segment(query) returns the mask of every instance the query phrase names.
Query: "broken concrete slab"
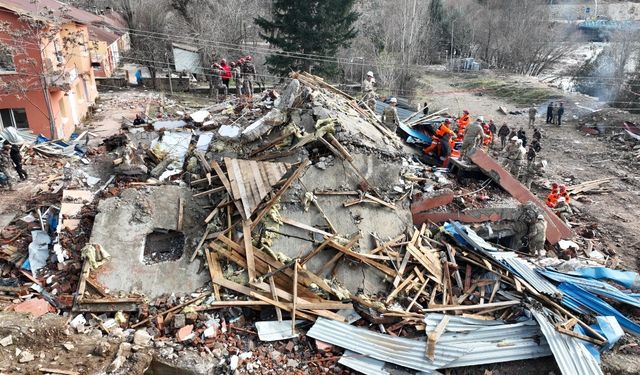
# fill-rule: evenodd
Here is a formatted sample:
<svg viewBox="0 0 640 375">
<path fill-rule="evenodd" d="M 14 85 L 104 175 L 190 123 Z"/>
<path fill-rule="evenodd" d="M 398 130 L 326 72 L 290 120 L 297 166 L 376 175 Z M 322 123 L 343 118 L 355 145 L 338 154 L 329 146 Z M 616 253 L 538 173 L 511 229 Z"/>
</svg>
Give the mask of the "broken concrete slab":
<svg viewBox="0 0 640 375">
<path fill-rule="evenodd" d="M 210 279 L 206 273 L 198 273 L 198 262 L 190 263 L 189 256 L 202 235 L 199 225 L 206 215 L 191 198 L 191 192 L 187 189 L 174 186 L 159 186 L 143 190 L 129 189 L 122 191 L 121 196 L 107 199 L 100 202 L 95 220 L 91 238 L 91 243 L 100 243 L 111 256 L 111 261 L 100 268 L 97 274 L 98 281 L 112 291 L 139 292 L 151 298 L 167 293 L 189 293 L 205 284 Z M 191 213 L 184 216 L 184 227 L 185 247 L 175 251 L 182 251 L 182 255 L 175 261 L 161 261 L 151 264 L 145 263 L 144 251 L 147 237 L 155 231 L 176 231 L 179 200 L 181 197 L 185 205 L 184 211 Z"/>
<path fill-rule="evenodd" d="M 411 210 L 414 215 L 418 213 L 426 211 L 449 204 L 453 201 L 454 197 L 453 191 L 449 189 L 443 189 L 428 193 L 419 193 L 413 196 L 411 206 Z"/>
<path fill-rule="evenodd" d="M 43 299 L 39 298 L 35 298 L 26 301 L 14 306 L 14 311 L 19 312 L 32 314 L 35 317 L 39 317 L 49 312 L 53 312 L 55 311 L 49 303 Z"/>
<path fill-rule="evenodd" d="M 533 194 L 507 171 L 496 161 L 480 149 L 473 149 L 469 156 L 471 160 L 482 169 L 485 174 L 486 174 L 502 187 L 521 203 L 532 202 L 543 211 L 547 224 L 547 241 L 552 245 L 557 243 L 561 239 L 566 238 L 570 238 L 574 235 L 571 230 L 552 210 L 547 207 L 545 203 Z"/>
</svg>

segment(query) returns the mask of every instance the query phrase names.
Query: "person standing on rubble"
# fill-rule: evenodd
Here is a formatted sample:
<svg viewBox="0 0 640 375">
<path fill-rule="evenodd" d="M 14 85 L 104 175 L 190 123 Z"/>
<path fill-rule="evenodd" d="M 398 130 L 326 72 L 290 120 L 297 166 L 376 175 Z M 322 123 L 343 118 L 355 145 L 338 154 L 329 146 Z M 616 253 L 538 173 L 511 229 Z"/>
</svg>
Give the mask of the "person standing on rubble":
<svg viewBox="0 0 640 375">
<path fill-rule="evenodd" d="M 498 136 L 500 137 L 501 144 L 501 148 L 504 149 L 506 145 L 506 140 L 510 133 L 510 129 L 506 123 L 503 123 L 498 132 Z"/>
<path fill-rule="evenodd" d="M 510 143 L 505 150 L 505 159 L 503 164 L 504 168 L 510 172 L 514 178 L 518 179 L 519 174 L 521 169 L 524 162 L 526 151 L 522 145 L 522 140 L 516 137 L 512 137 Z"/>
<path fill-rule="evenodd" d="M 243 91 L 245 95 L 252 97 L 254 92 L 253 82 L 254 82 L 256 75 L 256 70 L 255 66 L 252 61 L 252 56 L 249 55 L 245 57 L 245 62 L 242 66 L 242 73 L 244 80 L 244 84 Z"/>
<path fill-rule="evenodd" d="M 550 125 L 553 119 L 553 109 L 554 103 L 552 102 L 550 102 L 547 107 L 546 119 L 546 123 Z"/>
<path fill-rule="evenodd" d="M 242 96 L 243 94 L 242 90 L 243 88 L 243 80 L 241 68 L 241 65 L 243 61 L 241 58 L 238 62 L 239 63 L 233 62 L 230 63 L 231 67 L 232 77 L 234 79 L 236 91 L 236 95 L 238 96 Z"/>
<path fill-rule="evenodd" d="M 12 182 L 13 178 L 9 172 L 11 161 L 9 157 L 8 153 L 4 147 L 3 148 L 1 152 L 0 150 L 0 172 L 5 176 L 9 190 L 14 190 L 13 184 Z"/>
<path fill-rule="evenodd" d="M 516 135 L 522 142 L 523 147 L 525 147 L 526 149 L 527 143 L 527 137 L 526 132 L 521 126 Z"/>
<path fill-rule="evenodd" d="M 12 145 L 9 141 L 5 140 L 3 145 L 4 149 L 9 155 L 10 158 L 14 165 L 14 167 L 19 176 L 22 181 L 26 180 L 28 177 L 27 173 L 24 170 L 22 166 L 22 157 L 19 146 L 14 144 Z"/>
<path fill-rule="evenodd" d="M 471 120 L 470 118 L 469 111 L 465 109 L 462 116 L 461 117 L 457 119 L 458 129 L 457 131 L 459 139 L 463 139 L 465 132 L 466 127 L 470 124 Z"/>
<path fill-rule="evenodd" d="M 426 101 L 423 106 L 423 110 L 422 111 L 424 116 L 427 116 L 429 112 L 429 109 L 428 104 Z"/>
<path fill-rule="evenodd" d="M 374 85 L 375 85 L 375 80 L 374 75 L 372 71 L 368 71 L 367 76 L 362 85 L 363 93 L 363 97 L 361 101 L 367 105 L 371 110 L 375 112 L 375 107 L 377 96 Z"/>
<path fill-rule="evenodd" d="M 436 132 L 436 136 L 440 140 L 441 152 L 440 158 L 443 162 L 443 169 L 447 166 L 452 150 L 450 143 L 451 139 L 456 136 L 456 133 L 450 129 L 451 121 L 447 118 L 440 126 Z"/>
<path fill-rule="evenodd" d="M 495 139 L 497 135 L 497 127 L 493 120 L 494 119 L 491 119 L 488 124 L 490 133 L 491 133 L 491 148 L 493 148 Z"/>
<path fill-rule="evenodd" d="M 227 62 L 226 59 L 222 58 L 219 65 L 222 70 L 223 71 L 221 76 L 222 80 L 222 82 L 226 87 L 227 92 L 228 92 L 230 79 L 232 78 L 232 74 L 231 67 Z"/>
<path fill-rule="evenodd" d="M 573 215 L 573 211 L 569 205 L 566 201 L 564 197 L 560 197 L 557 203 L 553 209 L 557 216 L 561 218 L 567 225 L 570 225 L 569 220 L 569 218 Z"/>
<path fill-rule="evenodd" d="M 541 141 L 542 135 L 539 129 L 535 127 L 534 126 L 532 138 L 533 140 L 537 140 L 539 142 Z"/>
<path fill-rule="evenodd" d="M 546 234 L 547 224 L 542 214 L 539 214 L 536 219 L 536 221 L 529 226 L 529 251 L 531 256 L 537 256 L 540 258 L 544 257 L 546 254 L 544 247 L 546 239 Z"/>
<path fill-rule="evenodd" d="M 468 155 L 470 151 L 482 143 L 482 141 L 484 138 L 484 131 L 482 126 L 483 118 L 479 116 L 477 120 L 466 127 L 460 152 L 460 160 L 468 160 Z"/>
<path fill-rule="evenodd" d="M 560 196 L 559 193 L 559 187 L 558 183 L 554 182 L 552 185 L 551 191 L 548 195 L 546 201 L 546 205 L 551 208 L 554 208 Z"/>
<path fill-rule="evenodd" d="M 566 185 L 562 184 L 563 185 L 559 185 L 559 191 L 558 193 L 559 197 L 563 197 L 564 198 L 566 203 L 569 204 L 571 203 L 571 198 L 569 193 L 568 193 Z"/>
<path fill-rule="evenodd" d="M 554 103 L 552 109 L 552 124 L 557 124 L 558 119 L 558 115 L 559 107 L 557 103 Z"/>
<path fill-rule="evenodd" d="M 382 121 L 385 126 L 390 130 L 395 133 L 400 122 L 397 111 L 397 99 L 393 96 L 389 101 L 390 104 L 385 107 L 382 114 Z"/>
<path fill-rule="evenodd" d="M 530 189 L 533 181 L 536 177 L 543 175 L 546 169 L 547 163 L 546 159 L 541 161 L 536 161 L 528 164 L 525 168 L 520 180 L 523 185 Z"/>
</svg>

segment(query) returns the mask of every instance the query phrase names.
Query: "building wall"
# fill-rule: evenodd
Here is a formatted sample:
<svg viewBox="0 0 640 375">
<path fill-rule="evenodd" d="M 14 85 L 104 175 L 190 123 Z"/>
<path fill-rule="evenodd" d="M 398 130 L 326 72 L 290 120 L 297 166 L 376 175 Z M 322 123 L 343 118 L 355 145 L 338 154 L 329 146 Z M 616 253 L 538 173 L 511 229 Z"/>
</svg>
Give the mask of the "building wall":
<svg viewBox="0 0 640 375">
<path fill-rule="evenodd" d="M 87 114 L 90 106 L 95 103 L 98 93 L 89 53 L 88 30 L 86 26 L 69 21 L 53 40 L 36 40 L 36 35 L 31 35 L 34 40 L 30 41 L 28 36 L 18 41 L 7 32 L 0 32 L 0 38 L 15 46 L 21 46 L 20 53 L 14 56 L 15 72 L 0 72 L 0 79 L 21 89 L 11 89 L 0 93 L 0 109 L 15 108 L 24 108 L 30 129 L 35 133 L 40 133 L 48 137 L 67 138 L 71 135 L 74 129 Z M 9 24 L 8 30 L 19 30 L 27 27 L 16 14 L 0 7 L 0 22 Z M 45 98 L 43 79 L 47 79 L 49 88 L 50 103 L 55 121 L 55 131 L 52 135 L 49 123 L 49 114 Z M 65 49 L 63 39 L 71 37 L 79 31 L 79 39 L 86 45 L 76 45 Z M 66 74 L 60 74 L 63 70 Z"/>
<path fill-rule="evenodd" d="M 91 52 L 93 62 L 100 62 L 100 68 L 93 68 L 94 73 L 96 77 L 100 77 L 105 78 L 111 77 L 112 73 L 112 66 L 110 62 L 109 56 L 110 52 L 106 42 L 100 41 L 91 41 L 92 45 Z"/>
</svg>

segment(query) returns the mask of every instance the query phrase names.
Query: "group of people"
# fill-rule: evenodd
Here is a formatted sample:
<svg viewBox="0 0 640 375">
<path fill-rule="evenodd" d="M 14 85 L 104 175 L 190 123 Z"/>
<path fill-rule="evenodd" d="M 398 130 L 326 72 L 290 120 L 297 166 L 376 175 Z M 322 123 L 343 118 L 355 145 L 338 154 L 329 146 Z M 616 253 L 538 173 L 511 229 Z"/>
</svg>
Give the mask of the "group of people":
<svg viewBox="0 0 640 375">
<path fill-rule="evenodd" d="M 553 209 L 556 214 L 564 221 L 569 225 L 569 218 L 574 214 L 570 206 L 571 201 L 571 197 L 568 191 L 566 186 L 555 182 L 552 185 L 551 192 L 547 195 L 546 203 L 549 208 Z"/>
<path fill-rule="evenodd" d="M 534 126 L 531 143 L 529 142 L 526 131 L 521 126 L 517 131 L 509 129 L 505 123 L 499 131 L 502 145 L 506 143 L 506 138 L 509 137 L 509 142 L 503 149 L 503 166 L 517 179 L 528 188 L 530 189 L 533 181 L 536 177 L 543 175 L 547 166 L 546 160 L 538 160 L 538 155 L 542 149 L 541 143 L 542 133 Z"/>
<path fill-rule="evenodd" d="M 13 165 L 21 181 L 27 180 L 28 175 L 22 166 L 22 158 L 20 150 L 20 146 L 13 144 L 5 140 L 2 146 L 2 150 L 0 152 L 0 171 L 4 176 L 6 183 L 11 191 L 13 188 L 13 179 L 9 168 Z"/>
<path fill-rule="evenodd" d="M 212 64 L 210 74 L 210 96 L 217 101 L 220 89 L 223 90 L 225 97 L 228 95 L 229 87 L 232 77 L 235 83 L 236 93 L 239 96 L 251 96 L 254 91 L 253 85 L 256 78 L 256 70 L 252 56 L 248 55 L 237 60 L 229 63 L 224 58 L 217 62 Z"/>
<path fill-rule="evenodd" d="M 564 102 L 561 101 L 556 103 L 550 102 L 547 107 L 546 118 L 546 124 L 552 124 L 560 126 L 562 125 L 562 118 L 565 111 Z M 535 127 L 535 121 L 538 111 L 537 107 L 533 104 L 529 109 L 528 113 L 529 121 L 529 127 Z"/>
</svg>

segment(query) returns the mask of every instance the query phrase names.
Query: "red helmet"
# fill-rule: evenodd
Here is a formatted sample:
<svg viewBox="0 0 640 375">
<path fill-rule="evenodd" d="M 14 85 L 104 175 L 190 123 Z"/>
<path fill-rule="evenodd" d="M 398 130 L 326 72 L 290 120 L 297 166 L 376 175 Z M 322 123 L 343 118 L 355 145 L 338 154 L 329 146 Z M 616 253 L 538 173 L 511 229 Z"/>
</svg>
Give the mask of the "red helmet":
<svg viewBox="0 0 640 375">
<path fill-rule="evenodd" d="M 489 127 L 488 125 L 483 123 L 483 128 L 485 131 L 489 131 Z"/>
<path fill-rule="evenodd" d="M 252 60 L 252 56 L 248 55 L 244 58 L 248 61 L 251 61 Z"/>
<path fill-rule="evenodd" d="M 227 63 L 226 59 L 222 58 L 220 62 L 222 64 L 226 64 Z"/>
<path fill-rule="evenodd" d="M 231 67 L 235 67 L 236 65 L 236 63 L 235 62 L 231 62 L 230 65 Z"/>
<path fill-rule="evenodd" d="M 240 64 L 244 64 L 245 62 L 245 58 L 240 58 L 238 62 Z"/>
<path fill-rule="evenodd" d="M 567 191 L 566 190 L 566 186 L 564 185 L 560 185 L 559 188 L 561 192 Z"/>
<path fill-rule="evenodd" d="M 552 182 L 552 188 L 557 189 L 559 187 L 558 183 L 554 182 L 553 184 Z"/>
<path fill-rule="evenodd" d="M 448 118 L 444 120 L 444 123 L 449 124 L 451 123 L 451 120 Z"/>
</svg>

